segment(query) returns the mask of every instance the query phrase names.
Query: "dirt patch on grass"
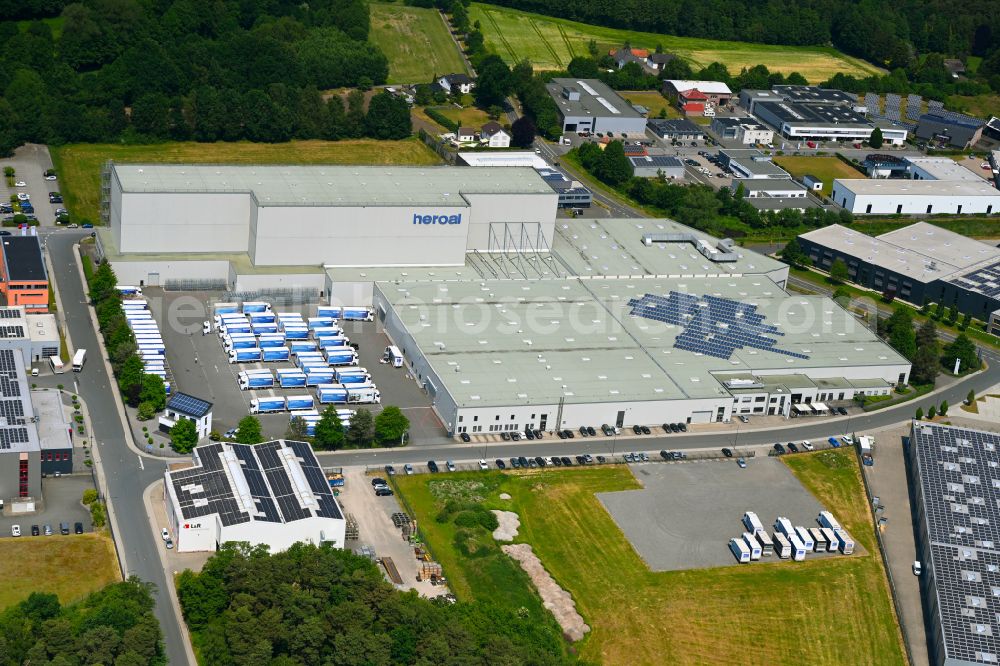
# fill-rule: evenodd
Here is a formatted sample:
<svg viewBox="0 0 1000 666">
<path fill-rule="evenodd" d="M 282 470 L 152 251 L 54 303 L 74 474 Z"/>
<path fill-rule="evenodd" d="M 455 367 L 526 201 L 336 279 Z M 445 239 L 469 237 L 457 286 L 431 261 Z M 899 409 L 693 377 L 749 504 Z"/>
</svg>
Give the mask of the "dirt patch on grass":
<svg viewBox="0 0 1000 666">
<path fill-rule="evenodd" d="M 493 538 L 498 541 L 512 542 L 517 535 L 520 525 L 520 520 L 518 514 L 509 511 L 493 510 L 492 512 L 496 515 L 499 525 L 493 532 Z"/>
<path fill-rule="evenodd" d="M 544 607 L 550 611 L 568 639 L 574 642 L 581 640 L 590 629 L 576 609 L 575 603 L 571 595 L 558 585 L 541 563 L 529 544 L 502 545 L 502 550 L 508 555 L 519 562 L 532 581 L 541 596 Z"/>
</svg>

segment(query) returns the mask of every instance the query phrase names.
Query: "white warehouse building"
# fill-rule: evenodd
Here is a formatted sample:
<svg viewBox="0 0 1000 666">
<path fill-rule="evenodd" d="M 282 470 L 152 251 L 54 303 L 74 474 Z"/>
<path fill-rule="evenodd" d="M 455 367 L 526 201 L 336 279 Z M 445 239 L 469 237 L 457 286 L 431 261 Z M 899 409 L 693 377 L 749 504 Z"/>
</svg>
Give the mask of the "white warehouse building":
<svg viewBox="0 0 1000 666">
<path fill-rule="evenodd" d="M 179 552 L 214 551 L 227 542 L 247 541 L 252 545 L 267 545 L 271 552 L 283 551 L 298 542 L 345 547 L 346 521 L 309 443 L 277 440 L 256 445 L 219 442 L 196 447 L 193 453 L 194 465 L 166 470 L 164 500 L 169 529 Z"/>
<path fill-rule="evenodd" d="M 489 251 L 492 238 L 511 233 L 543 248 L 551 243 L 558 196 L 533 168 L 507 168 L 324 166 L 111 165 L 105 174 L 105 205 L 108 228 L 98 230 L 99 249 L 115 268 L 120 283 L 158 285 L 173 280 L 210 280 L 243 290 L 259 288 L 323 288 L 327 266 L 463 266 L 467 250 Z"/>
</svg>

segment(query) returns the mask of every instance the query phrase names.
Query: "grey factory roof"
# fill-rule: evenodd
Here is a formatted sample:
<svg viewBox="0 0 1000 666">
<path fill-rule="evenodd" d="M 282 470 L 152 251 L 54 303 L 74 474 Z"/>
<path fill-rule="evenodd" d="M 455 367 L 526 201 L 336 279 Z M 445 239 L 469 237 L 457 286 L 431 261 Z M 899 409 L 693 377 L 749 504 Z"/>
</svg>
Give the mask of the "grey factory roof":
<svg viewBox="0 0 1000 666">
<path fill-rule="evenodd" d="M 808 374 L 817 368 L 903 364 L 907 362 L 839 306 L 824 297 L 788 295 L 766 277 L 726 277 L 722 278 L 483 281 L 471 283 L 376 284 L 459 406 L 471 407 L 566 401 L 572 403 L 724 397 L 727 393 L 714 373 Z M 676 292 L 741 301 L 756 309 L 763 319 L 783 332 L 778 346 L 799 356 L 749 347 L 737 348 L 727 359 L 674 347 L 685 327 L 634 315 L 630 300 Z"/>
<path fill-rule="evenodd" d="M 755 114 L 765 111 L 771 114 L 781 122 L 789 125 L 810 127 L 817 126 L 830 126 L 867 128 L 872 126 L 865 116 L 844 105 L 838 104 L 803 104 L 792 102 L 764 102 L 758 101 L 755 105 Z"/>
<path fill-rule="evenodd" d="M 628 158 L 633 167 L 645 167 L 684 168 L 683 162 L 678 157 L 663 155 L 646 155 L 644 156 L 636 156 Z"/>
<path fill-rule="evenodd" d="M 223 527 L 253 521 L 284 523 L 315 517 L 339 519 L 343 517 L 320 466 L 310 446 L 304 442 L 277 440 L 252 446 L 233 443 L 212 443 L 195 448 L 196 466 L 168 473 L 168 479 L 184 520 L 217 514 Z"/>
<path fill-rule="evenodd" d="M 778 189 L 785 191 L 790 190 L 805 191 L 806 189 L 804 185 L 788 178 L 768 178 L 764 179 L 741 179 L 736 181 L 734 188 L 740 184 L 748 191 L 764 191 Z"/>
<path fill-rule="evenodd" d="M 799 85 L 776 85 L 771 89 L 777 94 L 792 102 L 805 103 L 858 104 L 858 95 L 835 89 L 826 89 L 815 86 Z"/>
<path fill-rule="evenodd" d="M 648 127 L 660 136 L 666 136 L 679 134 L 684 135 L 701 135 L 705 132 L 704 127 L 686 119 L 650 119 L 646 121 Z"/>
<path fill-rule="evenodd" d="M 903 196 L 907 195 L 957 197 L 1000 196 L 1000 192 L 984 179 L 966 180 L 922 180 L 900 179 L 862 179 L 837 179 L 833 182 L 857 195 L 872 195 Z"/>
<path fill-rule="evenodd" d="M 525 167 L 492 167 L 472 168 L 441 166 L 358 166 L 312 165 L 308 166 L 115 164 L 114 169 L 124 192 L 180 193 L 199 192 L 251 192 L 260 206 L 293 205 L 432 205 L 439 204 L 464 205 L 462 193 L 552 194 L 552 190 L 533 169 Z"/>
<path fill-rule="evenodd" d="M 926 563 L 930 593 L 938 602 L 932 605 L 941 629 L 941 647 L 946 663 L 995 664 L 1000 660 L 1000 504 L 997 469 L 1000 464 L 1000 434 L 920 422 L 913 422 L 911 443 L 919 486 L 917 496 L 923 508 L 916 513 L 922 518 L 921 536 L 930 542 L 924 545 L 931 561 Z"/>
<path fill-rule="evenodd" d="M 879 267 L 928 283 L 938 279 L 944 279 L 972 266 L 994 259 L 1000 259 L 1000 249 L 924 222 L 919 222 L 874 238 L 839 225 L 832 225 L 803 234 L 802 238 Z"/>
<path fill-rule="evenodd" d="M 598 219 L 571 221 L 557 220 L 552 250 L 569 274 L 586 277 L 625 276 L 646 276 L 675 277 L 690 276 L 705 277 L 754 274 L 761 275 L 788 268 L 783 263 L 747 249 L 736 247 L 737 260 L 732 262 L 714 262 L 699 252 L 691 242 L 658 242 L 647 246 L 642 242 L 643 234 L 687 233 L 690 238 L 703 240 L 715 246 L 719 243 L 719 239 L 672 221 L 663 219 Z"/>
<path fill-rule="evenodd" d="M 790 178 L 790 174 L 772 161 L 770 157 L 766 156 L 757 149 L 727 149 L 720 152 L 752 175 L 782 178 Z"/>
<path fill-rule="evenodd" d="M 34 416 L 22 356 L 11 349 L 0 349 L 0 453 L 23 452 L 37 451 L 40 447 L 36 426 L 30 421 Z"/>
<path fill-rule="evenodd" d="M 947 158 L 923 157 L 906 157 L 905 160 L 908 164 L 918 168 L 932 178 L 937 180 L 950 181 L 967 180 L 978 183 L 986 182 L 983 177 L 951 159 Z"/>
<path fill-rule="evenodd" d="M 597 79 L 589 79 L 555 78 L 545 85 L 564 117 L 579 117 L 583 116 L 625 118 L 639 118 L 643 117 L 633 106 L 605 84 Z M 569 100 L 562 94 L 566 88 L 573 89 L 579 93 L 579 100 Z"/>
<path fill-rule="evenodd" d="M 816 207 L 819 205 L 809 197 L 758 197 L 747 197 L 744 200 L 759 210 L 768 211 L 779 211 L 787 209 L 803 210 Z"/>
</svg>

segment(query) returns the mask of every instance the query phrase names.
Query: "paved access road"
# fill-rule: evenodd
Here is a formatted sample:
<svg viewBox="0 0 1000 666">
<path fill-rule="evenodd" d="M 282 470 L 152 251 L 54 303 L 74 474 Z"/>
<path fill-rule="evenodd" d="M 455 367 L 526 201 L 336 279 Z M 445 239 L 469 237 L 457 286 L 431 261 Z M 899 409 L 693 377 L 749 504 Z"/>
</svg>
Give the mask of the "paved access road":
<svg viewBox="0 0 1000 666">
<path fill-rule="evenodd" d="M 80 280 L 72 246 L 87 234 L 67 230 L 56 230 L 45 235 L 67 325 L 75 347 L 89 349 L 88 362 L 82 372 L 73 376 L 79 392 L 87 402 L 92 421 L 94 439 L 100 448 L 101 463 L 106 479 L 109 502 L 113 503 L 128 574 L 156 585 L 156 615 L 163 631 L 167 655 L 171 664 L 186 664 L 186 659 L 179 622 L 165 590 L 174 583 L 166 579 L 157 550 L 161 545 L 150 529 L 142 499 L 145 488 L 162 477 L 165 462 L 147 457 L 141 458 L 128 447 L 117 409 L 111 394 L 116 389 L 98 355 L 104 353 L 89 318 L 86 294 Z"/>
</svg>

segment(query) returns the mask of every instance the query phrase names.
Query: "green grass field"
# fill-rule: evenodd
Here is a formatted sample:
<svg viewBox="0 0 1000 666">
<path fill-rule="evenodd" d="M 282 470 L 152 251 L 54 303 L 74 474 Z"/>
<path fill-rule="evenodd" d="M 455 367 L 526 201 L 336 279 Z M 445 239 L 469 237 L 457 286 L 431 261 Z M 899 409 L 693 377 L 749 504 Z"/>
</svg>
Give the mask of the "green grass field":
<svg viewBox="0 0 1000 666">
<path fill-rule="evenodd" d="M 773 161 L 786 170 L 793 176 L 799 178 L 805 175 L 813 175 L 823 180 L 823 195 L 830 196 L 834 179 L 850 179 L 865 178 L 864 174 L 853 168 L 836 157 L 828 156 L 774 156 Z"/>
<path fill-rule="evenodd" d="M 743 68 L 763 64 L 773 72 L 798 72 L 811 82 L 820 83 L 838 72 L 862 76 L 881 71 L 873 65 L 845 55 L 832 48 L 765 45 L 672 36 L 602 27 L 484 4 L 474 3 L 469 8 L 470 20 L 480 21 L 487 47 L 512 64 L 527 57 L 538 70 L 564 69 L 575 55 L 588 55 L 587 46 L 591 39 L 596 41 L 601 52 L 618 47 L 628 40 L 634 48 L 652 48 L 661 43 L 665 51 L 678 54 L 699 68 L 715 61 L 724 63 L 734 75 Z"/>
<path fill-rule="evenodd" d="M 638 91 L 636 92 L 624 92 L 620 93 L 625 99 L 634 104 L 644 106 L 649 109 L 649 117 L 652 118 L 658 117 L 661 110 L 665 110 L 668 118 L 682 118 L 680 111 L 658 92 L 652 91 Z"/>
<path fill-rule="evenodd" d="M 994 94 L 985 94 L 987 95 L 969 96 L 949 96 L 946 103 L 948 109 L 962 112 L 982 118 L 988 118 L 991 116 L 1000 115 L 1000 95 Z"/>
<path fill-rule="evenodd" d="M 386 55 L 389 60 L 389 83 L 426 83 L 431 81 L 433 76 L 451 73 L 468 73 L 465 64 L 438 11 L 434 9 L 411 7 L 400 4 L 388 4 L 374 3 L 370 5 L 371 28 L 370 41 L 377 45 Z"/>
<path fill-rule="evenodd" d="M 433 520 L 447 496 L 482 502 L 490 508 L 506 508 L 520 514 L 521 526 L 517 540 L 530 543 L 552 576 L 571 593 L 592 633 L 574 646 L 589 664 L 668 664 L 741 663 L 800 664 L 805 653 L 810 664 L 904 664 L 903 648 L 873 536 L 853 451 L 832 451 L 787 458 L 790 468 L 816 497 L 835 514 L 867 552 L 850 557 L 659 573 L 649 571 L 593 493 L 639 488 L 627 466 L 508 474 L 498 472 L 395 477 L 402 494 L 415 511 L 426 537 L 459 599 L 491 598 L 524 605 L 535 597 L 521 577 L 505 572 L 505 564 L 482 564 L 488 558 L 463 556 L 454 549 L 454 526 Z M 499 492 L 510 493 L 512 500 L 499 500 Z M 755 649 L 749 662 L 748 645 Z"/>
<path fill-rule="evenodd" d="M 427 165 L 440 163 L 439 157 L 417 138 L 398 141 L 348 140 L 334 142 L 317 140 L 270 144 L 244 142 L 218 143 L 173 142 L 153 145 L 75 144 L 51 148 L 52 158 L 60 180 L 60 189 L 68 210 L 77 218 L 87 218 L 96 223 L 99 219 L 100 175 L 102 166 L 109 158 L 118 162 L 185 163 L 307 164 Z"/>
<path fill-rule="evenodd" d="M 4 538 L 0 540 L 0 610 L 26 599 L 33 592 L 55 593 L 63 604 L 71 603 L 108 584 L 120 580 L 120 573 L 113 544 L 108 536 L 102 533 L 88 533 L 70 536 Z"/>
</svg>

